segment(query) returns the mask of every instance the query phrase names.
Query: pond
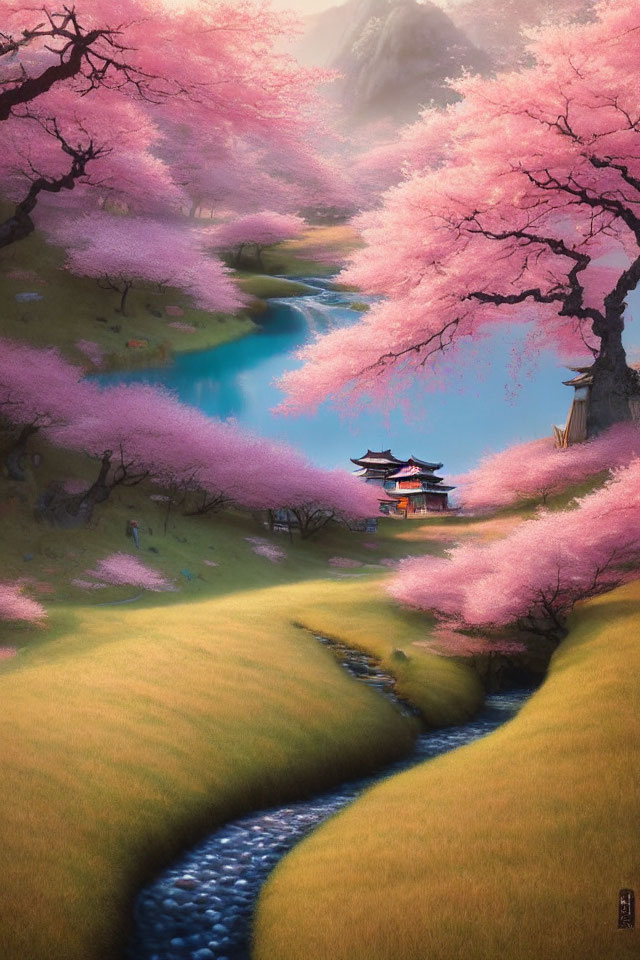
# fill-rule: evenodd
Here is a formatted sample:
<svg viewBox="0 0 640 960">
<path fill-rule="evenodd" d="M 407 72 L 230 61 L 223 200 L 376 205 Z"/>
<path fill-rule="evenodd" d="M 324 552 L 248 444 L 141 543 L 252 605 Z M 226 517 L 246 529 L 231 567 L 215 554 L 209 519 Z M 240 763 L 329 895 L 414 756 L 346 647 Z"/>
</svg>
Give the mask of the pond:
<svg viewBox="0 0 640 960">
<path fill-rule="evenodd" d="M 256 333 L 210 350 L 179 354 L 167 366 L 115 373 L 100 376 L 101 383 L 140 382 L 158 383 L 174 391 L 181 400 L 219 418 L 235 418 L 239 424 L 260 434 L 295 445 L 321 467 L 350 467 L 349 458 L 361 456 L 367 447 L 382 449 L 391 447 L 398 456 L 415 456 L 445 462 L 445 472 L 458 472 L 471 466 L 488 448 L 499 449 L 511 442 L 549 434 L 552 422 L 563 422 L 570 398 L 561 381 L 567 377 L 551 355 L 542 355 L 537 371 L 524 379 L 520 390 L 510 403 L 505 403 L 505 385 L 510 381 L 512 356 L 522 346 L 523 330 L 500 331 L 483 344 L 483 352 L 491 363 L 482 371 L 469 343 L 460 345 L 460 370 L 466 370 L 447 393 L 425 394 L 418 383 L 409 400 L 409 420 L 402 410 L 366 409 L 349 419 L 327 403 L 314 415 L 286 417 L 272 413 L 283 396 L 273 381 L 298 364 L 297 351 L 317 334 L 357 321 L 361 315 L 350 306 L 373 300 L 357 293 L 333 290 L 330 278 L 297 277 L 309 286 L 309 294 L 292 298 L 270 300 Z"/>
</svg>

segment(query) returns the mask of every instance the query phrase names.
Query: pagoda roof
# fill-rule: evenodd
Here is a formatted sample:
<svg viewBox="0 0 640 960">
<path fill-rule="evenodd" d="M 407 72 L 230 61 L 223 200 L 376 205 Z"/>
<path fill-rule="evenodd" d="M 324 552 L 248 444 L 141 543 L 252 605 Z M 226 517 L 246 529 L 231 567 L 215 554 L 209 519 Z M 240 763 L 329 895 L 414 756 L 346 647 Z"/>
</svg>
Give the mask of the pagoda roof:
<svg viewBox="0 0 640 960">
<path fill-rule="evenodd" d="M 396 465 L 401 466 L 404 462 L 393 456 L 390 449 L 383 451 L 375 451 L 367 450 L 366 454 L 360 458 L 351 458 L 351 462 L 357 465 L 364 466 L 378 466 L 385 465 L 389 466 Z"/>
<path fill-rule="evenodd" d="M 443 467 L 443 462 L 430 462 L 424 461 L 411 455 L 407 461 L 403 461 L 407 464 L 419 466 L 431 470 L 435 470 L 439 469 Z"/>
<path fill-rule="evenodd" d="M 435 476 L 430 470 L 426 470 L 418 465 L 408 464 L 403 466 L 395 472 L 388 475 L 388 480 L 410 478 L 414 477 L 419 478 L 424 478 L 432 483 L 439 483 L 444 478 Z"/>
<path fill-rule="evenodd" d="M 355 477 L 375 478 L 386 479 L 388 476 L 388 471 L 380 467 L 378 468 L 366 466 L 352 472 Z"/>
</svg>

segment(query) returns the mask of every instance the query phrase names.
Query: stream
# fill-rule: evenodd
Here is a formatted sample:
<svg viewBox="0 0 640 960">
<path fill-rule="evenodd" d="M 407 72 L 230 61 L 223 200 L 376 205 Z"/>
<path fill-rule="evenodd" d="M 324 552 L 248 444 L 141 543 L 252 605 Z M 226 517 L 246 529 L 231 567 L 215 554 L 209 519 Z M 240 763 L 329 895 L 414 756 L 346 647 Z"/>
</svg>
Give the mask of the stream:
<svg viewBox="0 0 640 960">
<path fill-rule="evenodd" d="M 514 716 L 533 691 L 522 689 L 490 695 L 474 719 L 462 725 L 420 733 L 409 755 L 385 767 L 374 775 L 344 783 L 334 789 L 308 799 L 254 813 L 227 824 L 185 854 L 139 894 L 134 911 L 134 931 L 126 951 L 127 960 L 249 960 L 253 913 L 262 886 L 280 859 L 316 827 L 350 803 L 373 784 L 486 735 Z M 394 690 L 394 678 L 380 671 L 374 658 L 325 637 L 315 637 L 325 645 L 354 679 L 367 684 L 405 713 L 416 713 L 415 709 L 397 696 Z"/>
</svg>

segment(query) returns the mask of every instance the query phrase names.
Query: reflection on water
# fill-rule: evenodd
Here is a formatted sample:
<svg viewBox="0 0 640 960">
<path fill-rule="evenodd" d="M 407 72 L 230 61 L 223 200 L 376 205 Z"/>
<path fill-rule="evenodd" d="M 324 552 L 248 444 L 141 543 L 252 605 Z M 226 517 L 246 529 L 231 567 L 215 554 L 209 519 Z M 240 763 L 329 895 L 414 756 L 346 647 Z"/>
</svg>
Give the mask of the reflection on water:
<svg viewBox="0 0 640 960">
<path fill-rule="evenodd" d="M 256 427 L 265 413 L 279 402 L 281 395 L 273 383 L 283 372 L 296 364 L 295 353 L 309 340 L 334 328 L 358 321 L 359 313 L 349 308 L 350 303 L 372 302 L 362 295 L 328 289 L 330 281 L 301 278 L 312 290 L 308 295 L 287 299 L 270 299 L 268 308 L 260 318 L 260 328 L 252 335 L 209 350 L 177 355 L 171 364 L 162 367 L 102 375 L 100 381 L 106 384 L 126 381 L 160 384 L 175 392 L 182 401 L 195 405 L 211 415 L 223 418 L 233 417 Z"/>
</svg>

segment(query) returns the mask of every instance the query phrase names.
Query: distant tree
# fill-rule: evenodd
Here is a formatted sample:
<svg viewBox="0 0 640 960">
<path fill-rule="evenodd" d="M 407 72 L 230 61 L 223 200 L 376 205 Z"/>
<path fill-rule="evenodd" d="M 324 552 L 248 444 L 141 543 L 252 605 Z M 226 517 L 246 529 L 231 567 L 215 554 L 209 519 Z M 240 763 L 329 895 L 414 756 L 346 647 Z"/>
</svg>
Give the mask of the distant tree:
<svg viewBox="0 0 640 960">
<path fill-rule="evenodd" d="M 150 219 L 121 217 L 96 212 L 76 220 L 60 224 L 54 232 L 54 239 L 66 247 L 67 253 L 66 268 L 74 273 L 95 278 L 103 288 L 119 293 L 119 312 L 126 316 L 126 304 L 129 291 L 140 283 L 176 286 L 192 295 L 197 305 L 209 310 L 231 312 L 242 303 L 241 297 L 223 265 L 205 253 L 205 237 L 177 222 L 164 224 Z"/>
<path fill-rule="evenodd" d="M 415 607 L 436 611 L 455 648 L 455 636 L 460 635 L 461 650 L 467 641 L 464 631 L 502 630 L 509 626 L 558 641 L 567 635 L 566 617 L 578 601 L 607 592 L 624 581 L 640 577 L 640 460 L 635 458 L 629 466 L 618 471 L 604 487 L 578 500 L 574 508 L 562 511 L 542 512 L 535 518 L 522 523 L 506 537 L 488 544 L 463 544 L 452 549 L 446 557 L 426 557 L 404 561 L 390 590 L 395 599 Z"/>
<path fill-rule="evenodd" d="M 259 212 L 234 219 L 218 227 L 213 234 L 214 243 L 220 249 L 232 251 L 235 264 L 240 266 L 246 247 L 253 247 L 257 263 L 262 267 L 262 251 L 269 246 L 300 236 L 305 226 L 304 219 L 292 214 L 282 214 L 269 210 L 263 210 Z"/>
<path fill-rule="evenodd" d="M 329 333 L 302 350 L 306 365 L 282 378 L 292 408 L 317 405 L 330 393 L 386 398 L 397 393 L 402 372 L 412 385 L 416 371 L 438 376 L 442 354 L 455 359 L 457 346 L 465 337 L 480 340 L 503 323 L 528 324 L 536 330 L 538 343 L 549 343 L 565 353 L 593 358 L 593 381 L 588 418 L 589 436 L 631 416 L 629 400 L 640 395 L 638 375 L 628 367 L 622 339 L 627 297 L 640 280 L 640 123 L 637 111 L 637 35 L 640 28 L 640 9 L 634 0 L 610 0 L 597 6 L 597 21 L 570 27 L 548 26 L 539 31 L 529 50 L 535 62 L 531 68 L 489 79 L 469 78 L 455 84 L 464 99 L 441 114 L 424 114 L 411 146 L 415 157 L 422 156 L 403 183 L 386 193 L 382 207 L 361 220 L 365 244 L 341 278 L 383 298 L 357 324 Z"/>
<path fill-rule="evenodd" d="M 513 446 L 503 451 L 484 458 L 476 469 L 455 478 L 460 498 L 466 509 L 489 509 L 511 504 L 520 499 L 538 498 L 545 504 L 548 497 L 598 474 L 626 465 L 640 454 L 640 424 L 618 424 L 589 441 L 561 449 L 556 448 L 553 438 L 545 438 Z"/>
<path fill-rule="evenodd" d="M 46 437 L 61 446 L 87 453 L 99 462 L 98 475 L 86 490 L 71 494 L 56 489 L 41 503 L 44 514 L 60 522 L 79 522 L 88 520 L 96 506 L 109 498 L 116 487 L 136 485 L 148 479 L 191 501 L 187 513 L 207 513 L 231 503 L 253 511 L 283 508 L 299 511 L 303 536 L 308 536 L 333 518 L 342 520 L 375 515 L 379 509 L 374 491 L 345 471 L 328 471 L 312 466 L 293 449 L 241 430 L 236 424 L 218 421 L 178 401 L 167 392 L 145 384 L 98 389 L 67 421 L 47 428 Z M 286 471 L 277 467 L 287 464 Z"/>
</svg>

